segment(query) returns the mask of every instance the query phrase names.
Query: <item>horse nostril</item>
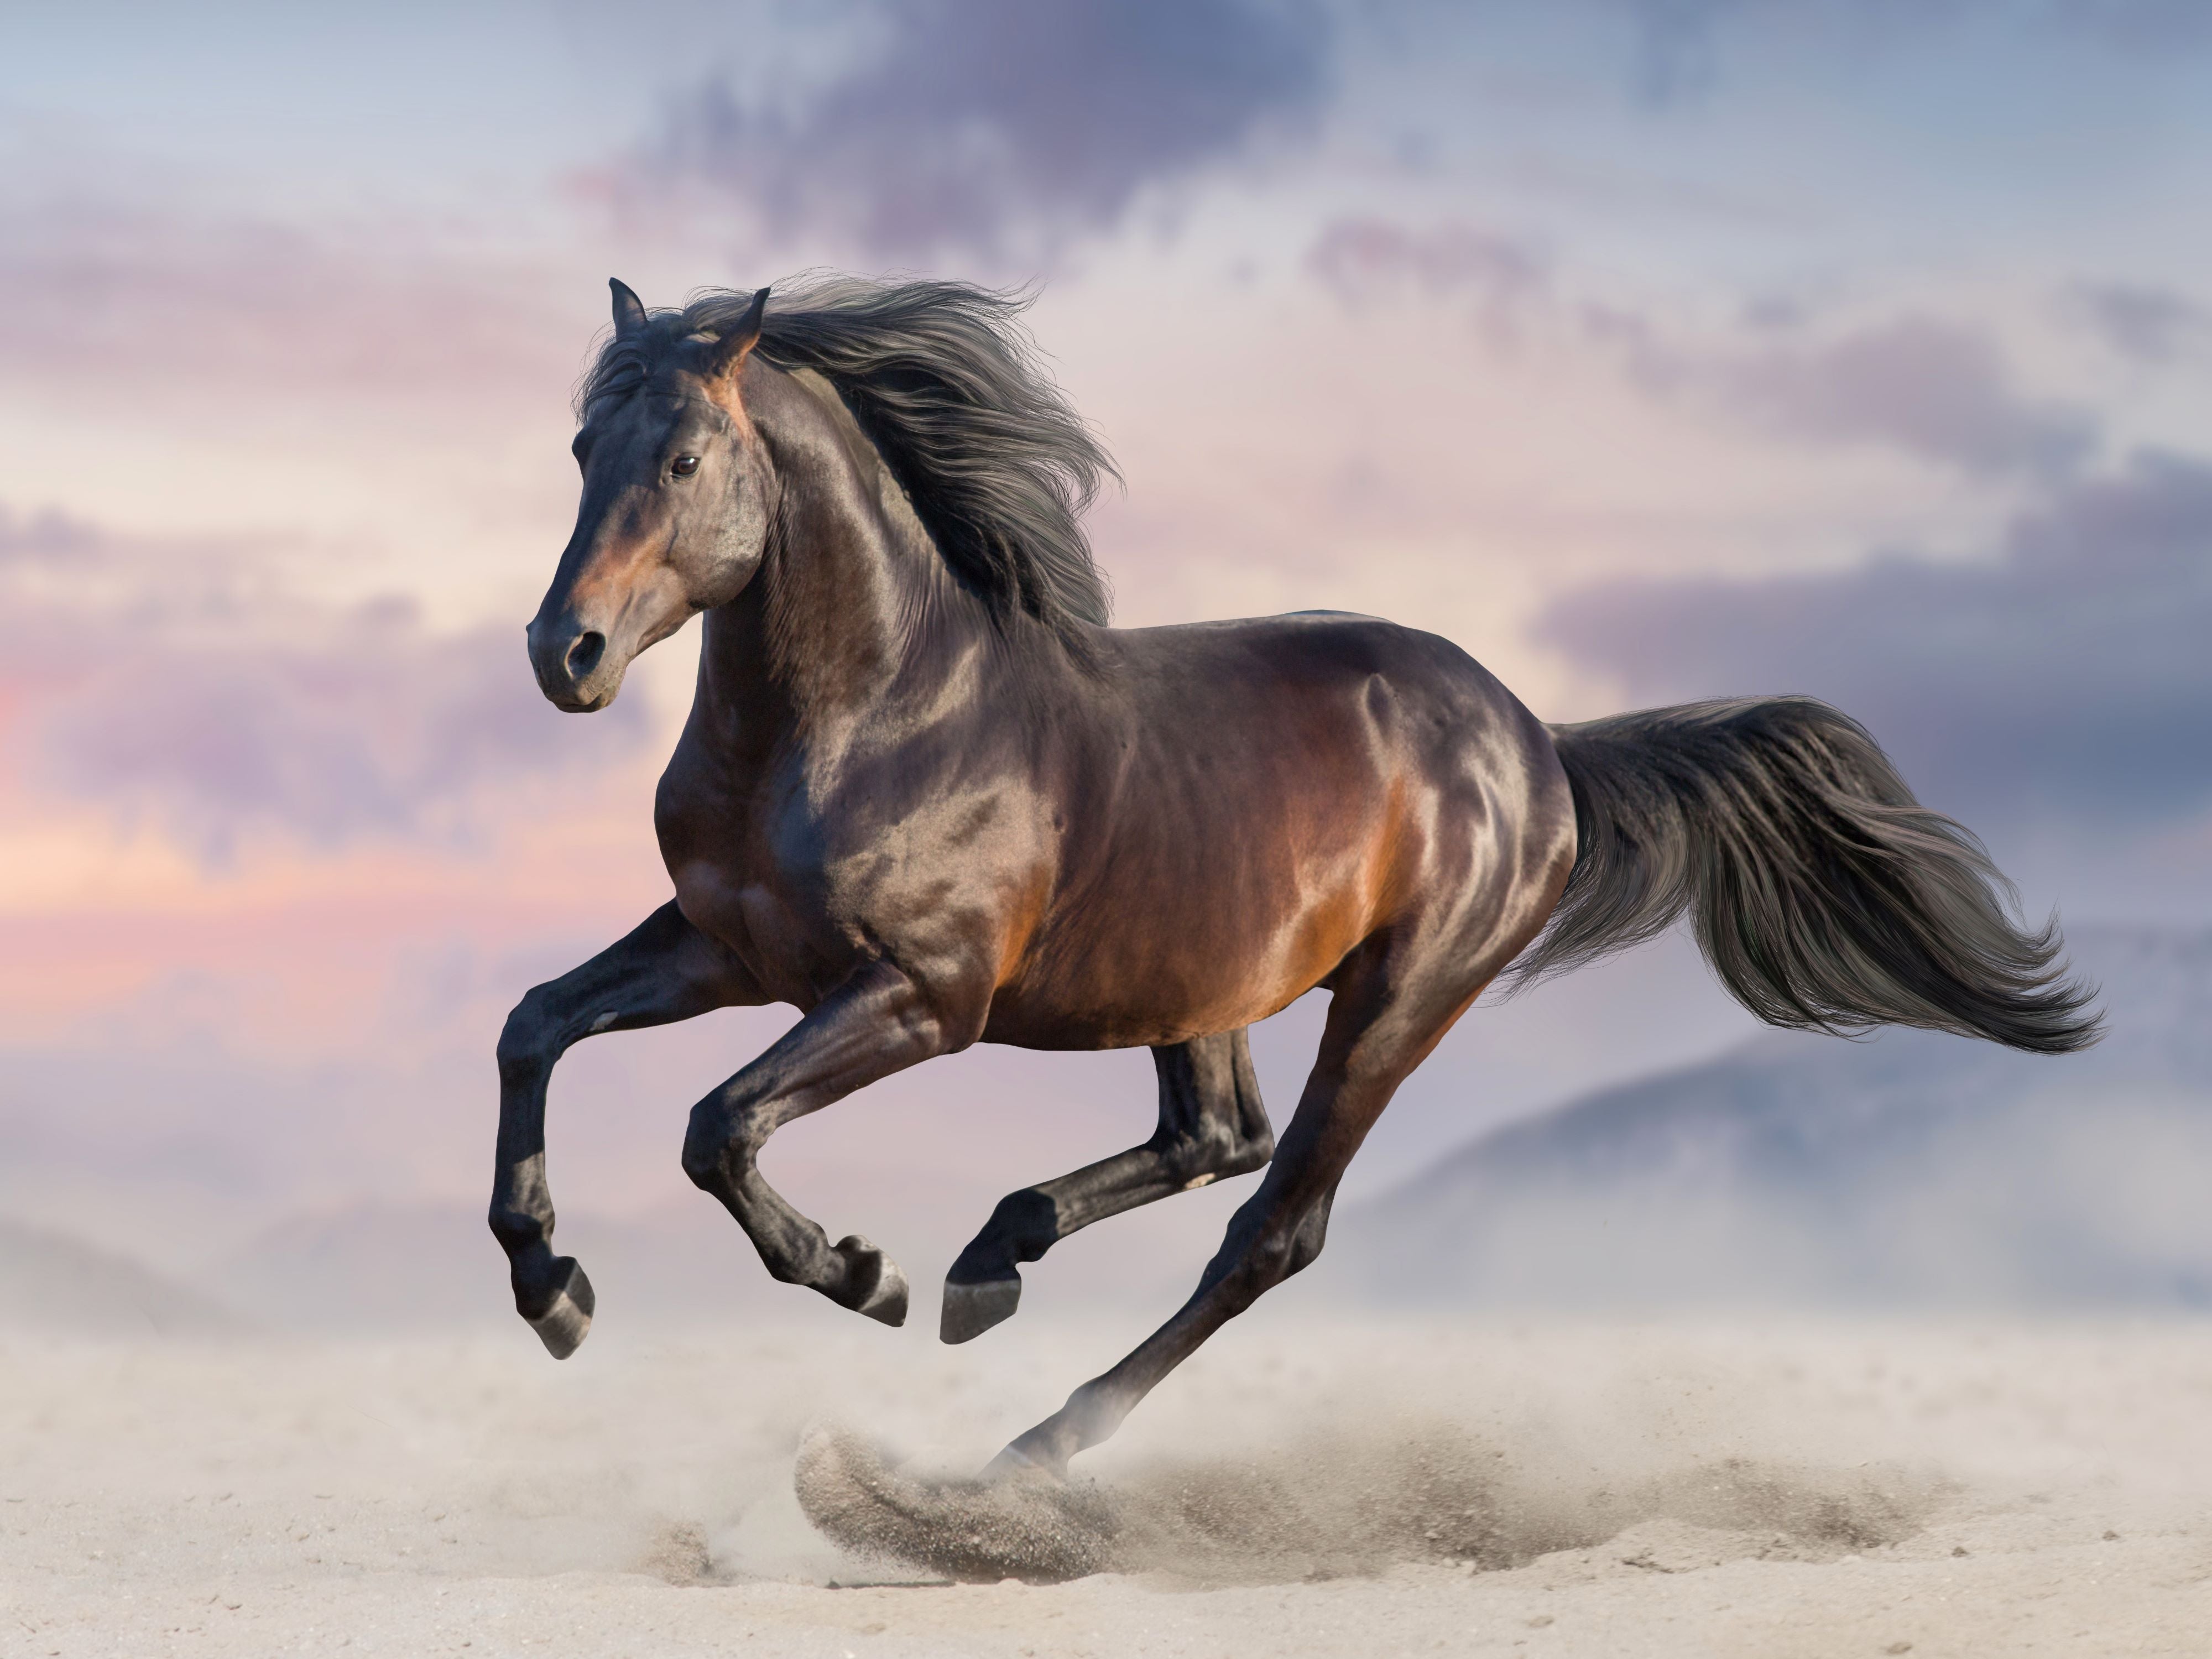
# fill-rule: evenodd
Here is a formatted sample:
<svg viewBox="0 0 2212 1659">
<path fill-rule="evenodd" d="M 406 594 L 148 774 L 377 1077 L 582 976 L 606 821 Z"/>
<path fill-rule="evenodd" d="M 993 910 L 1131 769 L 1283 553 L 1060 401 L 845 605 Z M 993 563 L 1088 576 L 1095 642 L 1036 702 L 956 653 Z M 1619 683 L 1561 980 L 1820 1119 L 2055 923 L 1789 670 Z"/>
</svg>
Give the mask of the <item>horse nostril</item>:
<svg viewBox="0 0 2212 1659">
<path fill-rule="evenodd" d="M 564 665 L 573 684 L 580 684 L 590 675 L 602 657 L 606 642 L 605 636 L 596 631 L 587 631 L 578 635 L 568 648 L 564 659 Z"/>
</svg>

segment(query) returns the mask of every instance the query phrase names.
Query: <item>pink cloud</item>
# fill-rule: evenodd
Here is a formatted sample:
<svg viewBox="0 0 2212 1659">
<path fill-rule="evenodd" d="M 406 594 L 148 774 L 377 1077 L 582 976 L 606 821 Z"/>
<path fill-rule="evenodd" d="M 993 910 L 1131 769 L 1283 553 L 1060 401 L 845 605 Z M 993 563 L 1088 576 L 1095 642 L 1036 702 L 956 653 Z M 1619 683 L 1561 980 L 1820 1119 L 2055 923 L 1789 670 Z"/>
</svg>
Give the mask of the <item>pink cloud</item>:
<svg viewBox="0 0 2212 1659">
<path fill-rule="evenodd" d="M 307 223 L 141 201 L 95 185 L 39 198 L 0 196 L 0 281 L 10 300 L 0 312 L 0 373 L 59 396 L 173 411 L 243 391 L 309 405 L 337 399 L 444 403 L 465 382 L 474 402 L 562 398 L 580 361 L 579 316 L 543 301 L 553 287 L 531 262 L 482 244 L 459 227 L 399 219 Z"/>
<path fill-rule="evenodd" d="M 1494 319 L 1522 306 L 1551 300 L 1549 264 L 1529 246 L 1515 238 L 1460 220 L 1419 228 L 1376 216 L 1351 216 L 1331 221 L 1315 239 L 1306 255 L 1306 270 L 1348 303 L 1358 304 L 1401 296 L 1409 288 L 1433 299 L 1466 294 Z"/>
<path fill-rule="evenodd" d="M 338 607 L 289 593 L 264 564 L 234 550 L 115 538 L 51 515 L 19 524 L 0 516 L 0 586 L 22 645 L 0 672 L 8 757 L 27 782 L 106 810 L 120 825 L 151 824 L 210 864 L 231 863 L 242 840 L 269 836 L 321 850 L 377 838 L 459 844 L 481 837 L 511 794 L 545 805 L 536 787 L 582 769 L 605 770 L 633 753 L 650 726 L 648 709 L 629 701 L 588 721 L 563 717 L 544 702 L 526 670 L 520 627 L 434 631 L 406 599 Z"/>
</svg>

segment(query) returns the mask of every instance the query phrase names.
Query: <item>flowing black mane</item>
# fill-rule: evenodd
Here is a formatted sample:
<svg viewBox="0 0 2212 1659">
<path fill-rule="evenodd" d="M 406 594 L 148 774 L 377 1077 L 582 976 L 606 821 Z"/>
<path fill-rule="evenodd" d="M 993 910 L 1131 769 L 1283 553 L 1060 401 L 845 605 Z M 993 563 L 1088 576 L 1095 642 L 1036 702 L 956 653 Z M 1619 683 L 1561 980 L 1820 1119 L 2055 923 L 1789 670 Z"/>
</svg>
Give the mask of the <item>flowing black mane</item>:
<svg viewBox="0 0 2212 1659">
<path fill-rule="evenodd" d="M 886 283 L 838 275 L 806 278 L 771 295 L 757 353 L 782 369 L 815 369 L 832 383 L 903 489 L 948 567 L 999 616 L 1022 611 L 1060 633 L 1109 621 L 1109 599 L 1080 520 L 1105 478 L 1118 476 L 1110 457 L 1046 374 L 1020 319 L 1030 296 L 951 282 Z M 713 291 L 653 316 L 649 330 L 609 342 L 579 389 L 579 412 L 602 398 L 628 396 L 678 343 L 693 335 L 717 336 L 738 321 L 752 301 L 750 292 Z"/>
</svg>

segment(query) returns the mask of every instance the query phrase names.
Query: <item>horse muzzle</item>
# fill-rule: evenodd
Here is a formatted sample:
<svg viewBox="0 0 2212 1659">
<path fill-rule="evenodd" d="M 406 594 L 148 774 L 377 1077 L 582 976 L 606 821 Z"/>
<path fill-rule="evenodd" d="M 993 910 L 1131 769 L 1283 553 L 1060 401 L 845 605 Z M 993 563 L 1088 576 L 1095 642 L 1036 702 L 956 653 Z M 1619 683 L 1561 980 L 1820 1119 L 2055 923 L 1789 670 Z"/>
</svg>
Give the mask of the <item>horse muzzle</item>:
<svg viewBox="0 0 2212 1659">
<path fill-rule="evenodd" d="M 534 621 L 526 630 L 530 659 L 538 682 L 545 698 L 566 712 L 593 712 L 609 706 L 618 691 L 627 662 L 611 648 L 607 635 L 564 618 L 550 625 Z"/>
</svg>

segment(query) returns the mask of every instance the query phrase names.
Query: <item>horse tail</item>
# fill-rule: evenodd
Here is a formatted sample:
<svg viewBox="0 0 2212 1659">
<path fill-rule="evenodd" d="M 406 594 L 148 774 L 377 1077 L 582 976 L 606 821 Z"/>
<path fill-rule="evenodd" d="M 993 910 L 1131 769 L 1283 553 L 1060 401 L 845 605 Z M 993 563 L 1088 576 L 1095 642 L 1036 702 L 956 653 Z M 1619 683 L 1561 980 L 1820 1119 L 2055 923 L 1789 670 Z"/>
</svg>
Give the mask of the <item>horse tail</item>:
<svg viewBox="0 0 2212 1659">
<path fill-rule="evenodd" d="M 1547 929 L 1508 973 L 1516 986 L 1656 937 L 1687 910 L 1705 957 L 1731 994 L 1770 1024 L 1842 1033 L 1894 1023 L 1975 1036 L 2034 1052 L 2064 1053 L 2089 1046 L 2100 1034 L 2089 988 L 2063 976 L 2056 921 L 2029 933 L 2012 921 L 2013 889 L 1969 830 L 1918 804 L 1867 731 L 1836 709 L 1807 696 L 1692 703 L 1549 729 L 1571 785 L 1577 825 L 1577 860 Z"/>
</svg>

